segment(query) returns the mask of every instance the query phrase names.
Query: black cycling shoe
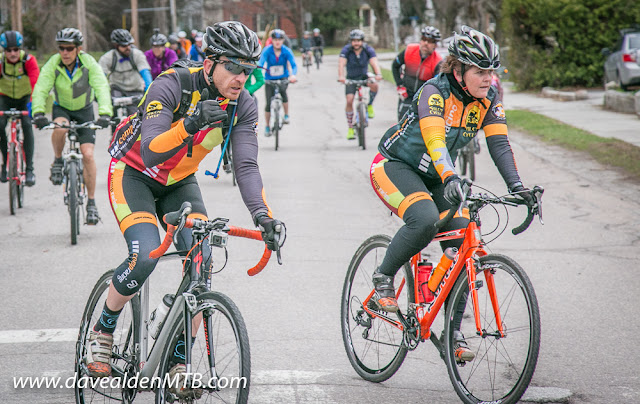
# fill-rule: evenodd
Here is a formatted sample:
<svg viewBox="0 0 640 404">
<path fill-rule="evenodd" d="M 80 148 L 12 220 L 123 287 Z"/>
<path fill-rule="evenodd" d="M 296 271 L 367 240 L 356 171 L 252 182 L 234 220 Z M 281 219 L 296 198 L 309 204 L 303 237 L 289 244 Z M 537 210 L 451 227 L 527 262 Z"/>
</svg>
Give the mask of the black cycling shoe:
<svg viewBox="0 0 640 404">
<path fill-rule="evenodd" d="M 51 166 L 51 170 L 50 179 L 53 185 L 61 185 L 63 180 L 63 173 L 64 163 L 61 158 L 58 162 L 56 159 Z"/>
<path fill-rule="evenodd" d="M 86 224 L 91 225 L 96 225 L 100 220 L 99 214 L 98 213 L 97 206 L 93 203 L 94 204 L 90 203 L 87 204 L 86 215 Z"/>
<path fill-rule="evenodd" d="M 2 165 L 0 173 L 0 183 L 5 183 L 8 181 L 6 165 Z"/>
<path fill-rule="evenodd" d="M 30 187 L 34 186 L 36 181 L 34 172 L 32 171 L 34 170 L 27 170 L 26 173 L 25 185 L 29 187 Z"/>
<path fill-rule="evenodd" d="M 379 307 L 379 309 L 388 312 L 396 312 L 399 310 L 395 293 L 394 282 L 394 277 L 381 273 L 376 270 L 373 275 L 372 279 L 376 294 L 372 298 Z"/>
</svg>

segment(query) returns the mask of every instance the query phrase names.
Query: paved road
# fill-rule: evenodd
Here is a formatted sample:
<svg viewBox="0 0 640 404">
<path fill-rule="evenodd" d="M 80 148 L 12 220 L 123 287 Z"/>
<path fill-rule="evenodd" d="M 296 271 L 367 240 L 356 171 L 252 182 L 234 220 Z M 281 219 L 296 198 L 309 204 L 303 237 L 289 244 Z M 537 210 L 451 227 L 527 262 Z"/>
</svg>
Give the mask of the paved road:
<svg viewBox="0 0 640 404">
<path fill-rule="evenodd" d="M 229 267 L 217 277 L 216 286 L 235 300 L 244 315 L 251 341 L 253 377 L 251 403 L 317 403 L 458 402 L 435 348 L 425 343 L 409 355 L 399 372 L 386 383 L 372 384 L 361 380 L 351 368 L 344 352 L 339 323 L 340 295 L 345 271 L 352 254 L 367 236 L 378 233 L 393 234 L 401 223 L 390 215 L 369 186 L 368 169 L 376 149 L 358 150 L 355 143 L 347 141 L 343 106 L 343 88 L 336 83 L 337 57 L 327 57 L 320 71 L 299 74 L 300 83 L 290 87 L 292 124 L 284 128 L 280 151 L 273 151 L 273 139 L 260 136 L 260 161 L 269 203 L 276 215 L 287 223 L 289 234 L 281 267 L 272 263 L 261 275 L 250 279 L 243 271 L 260 255 L 256 245 L 231 241 Z M 637 274 L 639 219 L 633 214 L 640 206 L 640 187 L 577 154 L 538 143 L 514 131 L 510 136 L 524 181 L 545 186 L 545 227 L 536 222 L 529 231 L 517 237 L 507 233 L 490 245 L 491 249 L 514 257 L 529 273 L 537 292 L 542 315 L 542 348 L 532 387 L 567 389 L 572 393 L 571 403 L 640 402 L 640 380 L 637 370 L 640 321 L 636 315 L 640 285 Z M 125 258 L 125 246 L 109 208 L 106 195 L 107 133 L 101 133 L 97 144 L 99 171 L 97 202 L 104 222 L 94 227 L 83 226 L 78 245 L 70 247 L 67 220 L 60 189 L 47 181 L 51 155 L 49 134 L 37 132 L 36 170 L 38 185 L 27 191 L 26 206 L 14 217 L 9 216 L 6 186 L 0 187 L 0 217 L 5 218 L 0 237 L 0 398 L 7 403 L 73 403 L 72 390 L 13 389 L 13 376 L 71 376 L 75 334 L 88 293 L 100 274 Z M 197 174 L 211 216 L 227 216 L 237 225 L 250 226 L 250 219 L 228 175 L 216 180 Z M 368 133 L 369 145 L 374 146 L 395 117 L 396 94 L 392 85 L 384 83 L 376 102 L 377 114 Z M 499 193 L 505 189 L 484 147 L 479 157 L 478 183 Z M 151 277 L 156 300 L 178 282 L 179 268 L 163 263 Z M 217 155 L 206 159 L 207 169 L 215 168 Z M 152 397 L 141 395 L 139 402 L 152 402 Z M 511 225 L 523 218 L 514 212 Z M 264 94 L 259 92 L 259 103 L 264 107 Z M 428 250 L 438 255 L 437 246 Z"/>
</svg>

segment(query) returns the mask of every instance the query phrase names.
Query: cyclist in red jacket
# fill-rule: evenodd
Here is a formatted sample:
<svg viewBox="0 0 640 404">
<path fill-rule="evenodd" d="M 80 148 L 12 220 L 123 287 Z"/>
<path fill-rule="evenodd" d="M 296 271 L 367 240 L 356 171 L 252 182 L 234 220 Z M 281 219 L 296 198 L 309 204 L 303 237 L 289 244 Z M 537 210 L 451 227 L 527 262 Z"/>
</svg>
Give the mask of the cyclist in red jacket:
<svg viewBox="0 0 640 404">
<path fill-rule="evenodd" d="M 422 29 L 420 42 L 416 44 L 411 44 L 404 50 L 399 53 L 392 63 L 392 72 L 396 83 L 399 96 L 398 109 L 398 120 L 400 120 L 404 114 L 409 108 L 414 95 L 422 86 L 426 81 L 434 77 L 439 71 L 439 67 L 442 61 L 442 57 L 435 52 L 437 41 L 441 39 L 441 35 L 439 30 L 431 26 L 427 26 Z"/>
</svg>

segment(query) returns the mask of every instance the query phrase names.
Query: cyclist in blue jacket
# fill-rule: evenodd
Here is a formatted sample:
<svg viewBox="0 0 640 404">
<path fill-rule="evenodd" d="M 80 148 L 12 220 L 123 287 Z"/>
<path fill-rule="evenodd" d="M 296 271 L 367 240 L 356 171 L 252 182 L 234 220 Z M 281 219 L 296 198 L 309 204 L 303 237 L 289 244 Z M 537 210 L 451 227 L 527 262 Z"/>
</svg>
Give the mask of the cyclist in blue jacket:
<svg viewBox="0 0 640 404">
<path fill-rule="evenodd" d="M 287 78 L 291 84 L 296 82 L 297 67 L 293 53 L 290 48 L 284 45 L 285 33 L 282 29 L 276 29 L 271 32 L 272 44 L 265 47 L 258 62 L 258 66 L 266 68 L 265 80 L 275 80 Z M 265 126 L 265 136 L 270 136 L 270 129 L 268 125 L 270 121 L 270 101 L 274 94 L 274 85 L 267 82 L 265 88 L 266 99 L 265 112 L 265 119 L 267 123 Z M 284 121 L 285 125 L 289 123 L 289 107 L 287 93 L 286 94 L 287 84 L 280 84 L 279 90 L 283 100 L 283 105 L 285 114 Z"/>
</svg>

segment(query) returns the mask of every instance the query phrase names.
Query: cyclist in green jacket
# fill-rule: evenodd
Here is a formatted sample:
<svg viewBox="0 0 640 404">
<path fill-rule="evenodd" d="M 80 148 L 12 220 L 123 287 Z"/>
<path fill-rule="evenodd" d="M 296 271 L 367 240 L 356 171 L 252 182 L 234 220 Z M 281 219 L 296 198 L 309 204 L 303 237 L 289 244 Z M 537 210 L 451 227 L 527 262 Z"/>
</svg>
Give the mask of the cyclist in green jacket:
<svg viewBox="0 0 640 404">
<path fill-rule="evenodd" d="M 43 67 L 32 96 L 33 123 L 40 129 L 48 125 L 50 121 L 44 116 L 46 100 L 50 91 L 54 89 L 54 99 L 52 118 L 56 123 L 63 125 L 73 120 L 79 123 L 94 121 L 93 100 L 97 99 L 100 118 L 95 122 L 105 129 L 110 123 L 110 118 L 113 114 L 109 84 L 101 67 L 93 57 L 81 50 L 84 35 L 76 28 L 63 28 L 56 36 L 59 52 L 51 57 Z M 83 128 L 78 131 L 80 148 L 83 155 L 84 177 L 88 195 L 87 212 L 87 224 L 95 225 L 100 220 L 95 202 L 96 168 L 94 157 L 95 130 Z M 51 180 L 54 185 L 61 185 L 63 176 L 62 172 L 63 166 L 62 154 L 66 138 L 67 130 L 58 128 L 53 131 L 52 138 L 55 159 L 51 167 Z"/>
</svg>

